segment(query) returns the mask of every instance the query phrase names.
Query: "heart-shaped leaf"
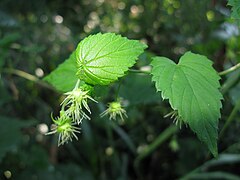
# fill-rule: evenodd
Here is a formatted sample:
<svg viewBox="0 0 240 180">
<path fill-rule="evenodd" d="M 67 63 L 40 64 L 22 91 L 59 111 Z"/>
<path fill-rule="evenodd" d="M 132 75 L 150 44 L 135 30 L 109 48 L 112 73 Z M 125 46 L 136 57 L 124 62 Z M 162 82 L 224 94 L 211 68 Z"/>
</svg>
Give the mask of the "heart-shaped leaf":
<svg viewBox="0 0 240 180">
<path fill-rule="evenodd" d="M 220 85 L 219 80 L 220 78 L 212 66 L 212 62 L 203 56 L 188 52 L 182 56 L 178 64 L 176 64 L 168 58 L 162 57 L 154 57 L 151 65 L 153 66 L 152 73 L 152 79 L 155 83 L 157 91 L 161 91 L 162 99 L 168 99 L 172 108 L 178 112 L 178 116 L 187 124 L 189 124 L 190 128 L 195 132 L 200 140 L 207 144 L 208 147 L 214 156 L 217 156 L 218 120 L 220 117 L 220 109 L 222 106 L 221 102 L 222 96 L 219 90 Z"/>
</svg>

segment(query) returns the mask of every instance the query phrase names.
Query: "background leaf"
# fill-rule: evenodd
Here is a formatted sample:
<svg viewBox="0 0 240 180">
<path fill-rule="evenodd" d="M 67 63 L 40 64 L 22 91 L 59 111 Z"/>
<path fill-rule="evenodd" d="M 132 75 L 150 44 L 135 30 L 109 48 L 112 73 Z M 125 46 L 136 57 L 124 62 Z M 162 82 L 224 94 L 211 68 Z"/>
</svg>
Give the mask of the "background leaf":
<svg viewBox="0 0 240 180">
<path fill-rule="evenodd" d="M 33 124 L 33 121 L 29 121 L 25 122 L 17 119 L 13 119 L 8 117 L 0 116 L 0 124 L 1 122 L 0 131 L 0 162 L 2 159 L 8 151 L 12 151 L 17 149 L 18 145 L 22 142 L 23 136 L 22 131 L 21 133 L 21 128 L 29 126 Z M 8 134 L 8 136 L 5 135 Z M 10 132 L 12 133 L 7 133 Z"/>
<path fill-rule="evenodd" d="M 119 91 L 120 97 L 129 101 L 130 105 L 136 105 L 140 103 L 145 104 L 154 103 L 159 102 L 160 95 L 156 93 L 156 91 L 153 84 L 151 82 L 151 77 L 147 75 L 139 74 L 133 74 L 131 73 L 127 75 L 127 76 L 122 82 L 122 84 Z"/>
<path fill-rule="evenodd" d="M 98 33 L 99 34 L 92 35 L 88 37 L 81 41 L 77 48 L 76 53 L 77 62 L 78 70 L 77 74 L 79 78 L 87 83 L 94 85 L 107 85 L 116 80 L 124 75 L 124 72 L 128 70 L 128 68 L 134 65 L 137 58 L 143 51 L 147 46 L 143 44 L 136 40 L 129 40 L 126 38 L 116 34 L 112 33 L 108 33 L 104 34 Z"/>
<path fill-rule="evenodd" d="M 208 172 L 212 169 L 214 169 L 214 171 L 217 167 L 224 166 L 226 167 L 228 165 L 239 164 L 240 160 L 240 158 L 239 154 L 220 154 L 218 158 L 216 159 L 211 159 L 204 163 L 200 166 L 190 172 L 180 179 L 222 179 L 230 179 L 232 180 L 239 179 L 239 175 L 227 172 L 222 171 Z"/>
<path fill-rule="evenodd" d="M 56 89 L 62 92 L 66 92 L 72 90 L 74 87 L 78 79 L 76 75 L 77 70 L 76 65 L 75 52 L 75 50 L 67 60 L 66 60 L 61 64 L 53 71 L 47 76 L 43 79 L 53 85 Z"/>
<path fill-rule="evenodd" d="M 153 65 L 152 73 L 153 77 L 152 80 L 156 82 L 156 87 L 157 91 L 161 91 L 162 97 L 164 99 L 169 99 L 170 104 L 173 109 L 178 111 L 178 113 L 185 123 L 189 124 L 190 128 L 195 132 L 200 140 L 206 143 L 214 156 L 217 156 L 217 139 L 218 135 L 217 131 L 218 127 L 218 120 L 220 116 L 220 109 L 222 106 L 221 102 L 222 96 L 218 89 L 220 87 L 219 80 L 220 78 L 212 67 L 212 62 L 203 56 L 187 52 L 181 58 L 178 64 L 176 64 L 168 58 L 162 57 L 157 57 L 153 58 L 152 67 Z"/>
<path fill-rule="evenodd" d="M 228 5 L 232 6 L 232 12 L 231 16 L 232 18 L 240 20 L 240 0 L 228 0 Z"/>
</svg>

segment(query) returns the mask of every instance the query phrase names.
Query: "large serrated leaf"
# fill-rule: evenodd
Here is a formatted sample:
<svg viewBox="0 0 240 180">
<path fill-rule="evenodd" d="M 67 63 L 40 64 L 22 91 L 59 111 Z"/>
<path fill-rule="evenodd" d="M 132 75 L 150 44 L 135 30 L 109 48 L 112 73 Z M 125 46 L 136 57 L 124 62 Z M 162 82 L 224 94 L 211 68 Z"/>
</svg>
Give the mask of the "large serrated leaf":
<svg viewBox="0 0 240 180">
<path fill-rule="evenodd" d="M 43 79 L 48 82 L 52 85 L 59 91 L 63 92 L 67 92 L 73 89 L 78 79 L 76 75 L 77 69 L 76 65 L 75 52 L 73 52 L 70 57 L 61 64 L 53 71 L 47 76 Z"/>
<path fill-rule="evenodd" d="M 220 87 L 219 80 L 220 78 L 212 66 L 212 62 L 203 56 L 188 52 L 182 56 L 178 64 L 176 64 L 168 58 L 162 57 L 154 57 L 151 65 L 153 66 L 152 73 L 152 79 L 155 83 L 157 91 L 161 91 L 162 99 L 169 99 L 170 104 L 173 109 L 178 111 L 178 114 L 183 121 L 189 125 L 191 129 L 195 132 L 200 140 L 207 144 L 208 147 L 214 156 L 217 156 L 218 120 L 220 116 L 220 109 L 222 106 L 221 102 L 222 96 L 218 88 Z"/>
<path fill-rule="evenodd" d="M 115 81 L 120 77 L 124 76 L 125 71 L 134 65 L 137 58 L 143 51 L 147 46 L 143 44 L 136 40 L 129 40 L 126 38 L 116 34 L 112 33 L 107 33 L 103 34 L 99 33 L 98 34 L 92 35 L 86 38 L 82 41 L 79 44 L 76 51 L 76 55 L 78 71 L 77 74 L 79 78 L 89 84 L 96 85 L 107 85 Z"/>
</svg>

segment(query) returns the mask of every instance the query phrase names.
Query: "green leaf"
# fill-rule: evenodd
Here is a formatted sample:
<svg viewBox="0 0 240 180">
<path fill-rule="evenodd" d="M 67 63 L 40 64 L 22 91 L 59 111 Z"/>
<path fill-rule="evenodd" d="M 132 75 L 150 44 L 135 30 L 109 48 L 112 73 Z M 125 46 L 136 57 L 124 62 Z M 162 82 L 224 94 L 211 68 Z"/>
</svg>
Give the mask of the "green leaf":
<svg viewBox="0 0 240 180">
<path fill-rule="evenodd" d="M 155 83 L 157 91 L 161 91 L 162 99 L 168 99 L 172 108 L 177 111 L 180 118 L 187 124 L 189 124 L 190 128 L 195 132 L 200 140 L 207 144 L 208 147 L 214 156 L 217 156 L 218 119 L 220 118 L 220 109 L 222 106 L 221 102 L 222 96 L 219 90 L 220 85 L 219 80 L 220 78 L 212 66 L 212 62 L 204 56 L 188 52 L 182 56 L 178 64 L 176 64 L 168 58 L 162 57 L 154 57 L 151 65 L 153 66 L 152 73 L 152 79 Z"/>
<path fill-rule="evenodd" d="M 119 91 L 119 95 L 125 99 L 129 101 L 130 105 L 143 104 L 147 104 L 152 103 L 159 102 L 160 95 L 155 93 L 156 92 L 152 82 L 151 81 L 151 77 L 147 75 L 143 74 L 138 74 L 130 73 L 124 79 L 121 84 L 121 87 Z"/>
<path fill-rule="evenodd" d="M 52 85 L 58 90 L 62 92 L 67 92 L 73 89 L 78 79 L 76 75 L 77 69 L 76 65 L 75 52 L 73 52 L 70 57 L 61 64 L 53 71 L 47 76 L 43 79 L 48 82 Z"/>
<path fill-rule="evenodd" d="M 0 131 L 0 162 L 1 162 L 6 153 L 10 151 L 16 150 L 17 146 L 22 142 L 23 136 L 22 131 L 21 133 L 21 128 L 33 125 L 36 122 L 30 121 L 24 121 L 17 119 L 13 119 L 8 117 L 0 116 L 0 124 L 1 122 Z"/>
<path fill-rule="evenodd" d="M 235 19 L 239 19 L 240 21 L 240 0 L 228 0 L 228 5 L 232 6 L 232 10 L 231 17 Z"/>
<path fill-rule="evenodd" d="M 12 33 L 5 35 L 0 41 L 0 47 L 3 48 L 8 48 L 11 43 L 15 42 L 21 38 L 21 34 L 19 33 Z"/>
<path fill-rule="evenodd" d="M 144 50 L 147 46 L 143 44 L 136 40 L 129 40 L 126 38 L 116 34 L 112 33 L 107 33 L 103 34 L 99 33 L 98 34 L 92 35 L 86 38 L 82 41 L 79 44 L 76 51 L 77 66 L 78 68 L 77 76 L 82 80 L 89 84 L 96 85 L 107 85 L 115 81 L 120 77 L 124 76 L 125 71 L 134 65 L 137 58 Z"/>
</svg>

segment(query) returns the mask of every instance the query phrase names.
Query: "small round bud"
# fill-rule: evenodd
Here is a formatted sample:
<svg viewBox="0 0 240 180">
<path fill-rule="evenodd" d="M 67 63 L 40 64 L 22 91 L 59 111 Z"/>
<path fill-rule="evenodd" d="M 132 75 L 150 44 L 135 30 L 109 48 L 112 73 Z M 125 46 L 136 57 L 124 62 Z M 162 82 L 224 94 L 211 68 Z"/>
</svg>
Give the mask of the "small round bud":
<svg viewBox="0 0 240 180">
<path fill-rule="evenodd" d="M 122 107 L 121 102 L 121 100 L 119 99 L 116 101 L 112 102 L 108 104 L 108 108 L 103 112 L 99 115 L 102 117 L 103 117 L 109 114 L 110 118 L 109 116 L 110 121 L 112 119 L 116 120 L 117 116 L 121 116 L 120 117 L 123 122 L 124 120 L 123 116 L 127 117 L 126 110 Z"/>
</svg>

